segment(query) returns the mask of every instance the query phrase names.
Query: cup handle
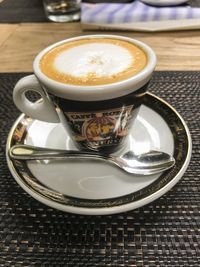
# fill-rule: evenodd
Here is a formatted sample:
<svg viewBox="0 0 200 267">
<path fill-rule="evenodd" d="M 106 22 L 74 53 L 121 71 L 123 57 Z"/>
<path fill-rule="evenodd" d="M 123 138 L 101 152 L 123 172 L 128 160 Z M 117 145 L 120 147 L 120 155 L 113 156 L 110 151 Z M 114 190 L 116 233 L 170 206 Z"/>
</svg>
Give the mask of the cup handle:
<svg viewBox="0 0 200 267">
<path fill-rule="evenodd" d="M 38 80 L 35 75 L 30 75 L 23 78 L 18 81 L 14 88 L 13 94 L 13 98 L 14 102 L 18 109 L 22 111 L 24 113 L 32 118 L 48 122 L 56 123 L 60 122 L 58 115 L 56 112 L 55 108 L 48 95 L 45 91 L 41 86 Z M 25 94 L 25 93 L 29 91 L 34 91 L 40 94 L 41 98 L 41 101 L 33 102 L 29 101 Z"/>
</svg>

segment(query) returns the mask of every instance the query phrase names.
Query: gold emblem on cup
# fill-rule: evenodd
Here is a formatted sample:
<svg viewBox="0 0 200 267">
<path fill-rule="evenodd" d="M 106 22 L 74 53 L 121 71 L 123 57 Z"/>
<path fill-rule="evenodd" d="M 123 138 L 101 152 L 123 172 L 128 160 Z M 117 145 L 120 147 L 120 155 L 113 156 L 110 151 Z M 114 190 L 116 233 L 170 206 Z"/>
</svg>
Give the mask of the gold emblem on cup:
<svg viewBox="0 0 200 267">
<path fill-rule="evenodd" d="M 92 112 L 82 113 L 80 112 L 76 113 L 74 112 L 65 114 L 73 130 L 72 133 L 72 138 L 77 142 L 84 146 L 85 148 L 92 149 L 96 149 L 102 146 L 119 145 L 123 140 L 123 138 L 127 136 L 131 121 L 131 113 L 133 109 L 133 105 L 128 106 L 123 106 L 123 108 L 112 109 L 108 110 L 104 110 L 96 112 Z"/>
</svg>

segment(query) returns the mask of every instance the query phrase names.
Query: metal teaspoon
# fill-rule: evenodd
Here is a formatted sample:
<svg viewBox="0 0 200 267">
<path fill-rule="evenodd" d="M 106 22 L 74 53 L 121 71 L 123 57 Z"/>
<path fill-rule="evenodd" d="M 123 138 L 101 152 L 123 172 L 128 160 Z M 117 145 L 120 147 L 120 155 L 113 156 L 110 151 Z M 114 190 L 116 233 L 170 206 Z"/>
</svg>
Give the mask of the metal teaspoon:
<svg viewBox="0 0 200 267">
<path fill-rule="evenodd" d="M 9 151 L 9 156 L 11 159 L 22 160 L 42 160 L 47 159 L 51 160 L 64 159 L 76 159 L 74 158 L 83 159 L 97 159 L 112 163 L 116 165 L 120 168 L 129 173 L 139 175 L 150 175 L 162 172 L 174 166 L 175 160 L 172 156 L 166 153 L 159 151 L 150 151 L 144 154 L 136 155 L 131 151 L 129 151 L 124 154 L 120 156 L 102 154 L 95 152 L 81 151 L 65 150 L 61 150 L 45 148 L 38 147 L 26 145 L 16 145 L 11 147 Z"/>
</svg>

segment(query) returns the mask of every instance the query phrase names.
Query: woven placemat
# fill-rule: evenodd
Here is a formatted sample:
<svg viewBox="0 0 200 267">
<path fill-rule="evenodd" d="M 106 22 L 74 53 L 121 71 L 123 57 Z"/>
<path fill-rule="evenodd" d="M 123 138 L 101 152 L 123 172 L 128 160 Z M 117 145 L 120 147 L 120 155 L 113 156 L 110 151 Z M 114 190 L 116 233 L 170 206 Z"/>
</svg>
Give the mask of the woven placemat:
<svg viewBox="0 0 200 267">
<path fill-rule="evenodd" d="M 43 1 L 41 0 L 3 0 L 0 4 L 0 23 L 10 23 L 31 22 L 46 22 L 48 21 L 45 16 L 43 5 Z"/>
<path fill-rule="evenodd" d="M 200 88 L 200 72 L 155 72 L 149 90 L 161 97 L 175 107 L 184 118 L 190 129 L 193 141 L 193 156 L 188 169 L 181 180 L 173 189 L 156 201 L 139 209 L 125 213 L 109 216 L 83 216 L 66 213 L 48 207 L 38 202 L 22 190 L 12 177 L 6 164 L 5 153 L 5 148 L 7 136 L 13 123 L 20 113 L 13 104 L 12 97 L 12 88 L 19 78 L 27 74 L 0 74 L 0 199 L 0 266 L 57 266 L 92 266 L 107 266 L 166 267 L 170 266 L 200 267 L 200 171 L 199 165 L 200 159 Z"/>
</svg>

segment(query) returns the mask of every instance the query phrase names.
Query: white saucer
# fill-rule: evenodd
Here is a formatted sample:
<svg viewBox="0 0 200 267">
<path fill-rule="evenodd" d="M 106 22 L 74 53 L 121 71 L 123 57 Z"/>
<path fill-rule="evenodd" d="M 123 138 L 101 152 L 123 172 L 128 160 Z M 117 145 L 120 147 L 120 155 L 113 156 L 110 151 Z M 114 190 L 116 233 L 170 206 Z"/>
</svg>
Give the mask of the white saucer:
<svg viewBox="0 0 200 267">
<path fill-rule="evenodd" d="M 180 5 L 184 3 L 188 2 L 188 0 L 140 0 L 146 4 L 157 6 L 175 6 Z"/>
<path fill-rule="evenodd" d="M 111 165 L 93 160 L 87 161 L 78 160 L 46 161 L 20 161 L 10 160 L 7 155 L 8 166 L 14 178 L 24 190 L 36 199 L 49 206 L 68 212 L 83 214 L 110 214 L 122 212 L 137 208 L 146 204 L 156 199 L 165 193 L 175 185 L 184 173 L 189 163 L 191 155 L 191 140 L 188 128 L 183 120 L 177 112 L 164 101 L 148 93 L 144 104 L 141 108 L 132 129 L 126 146 L 123 152 L 127 150 L 132 150 L 137 154 L 149 151 L 150 149 L 160 150 L 174 155 L 176 160 L 176 164 L 174 168 L 159 175 L 145 176 L 136 176 L 128 174 L 118 168 Z M 22 114 L 15 123 L 9 134 L 7 145 L 7 153 L 11 146 L 17 143 L 33 145 L 43 147 L 66 149 L 76 149 L 61 124 L 55 124 L 47 123 L 32 119 Z"/>
</svg>

